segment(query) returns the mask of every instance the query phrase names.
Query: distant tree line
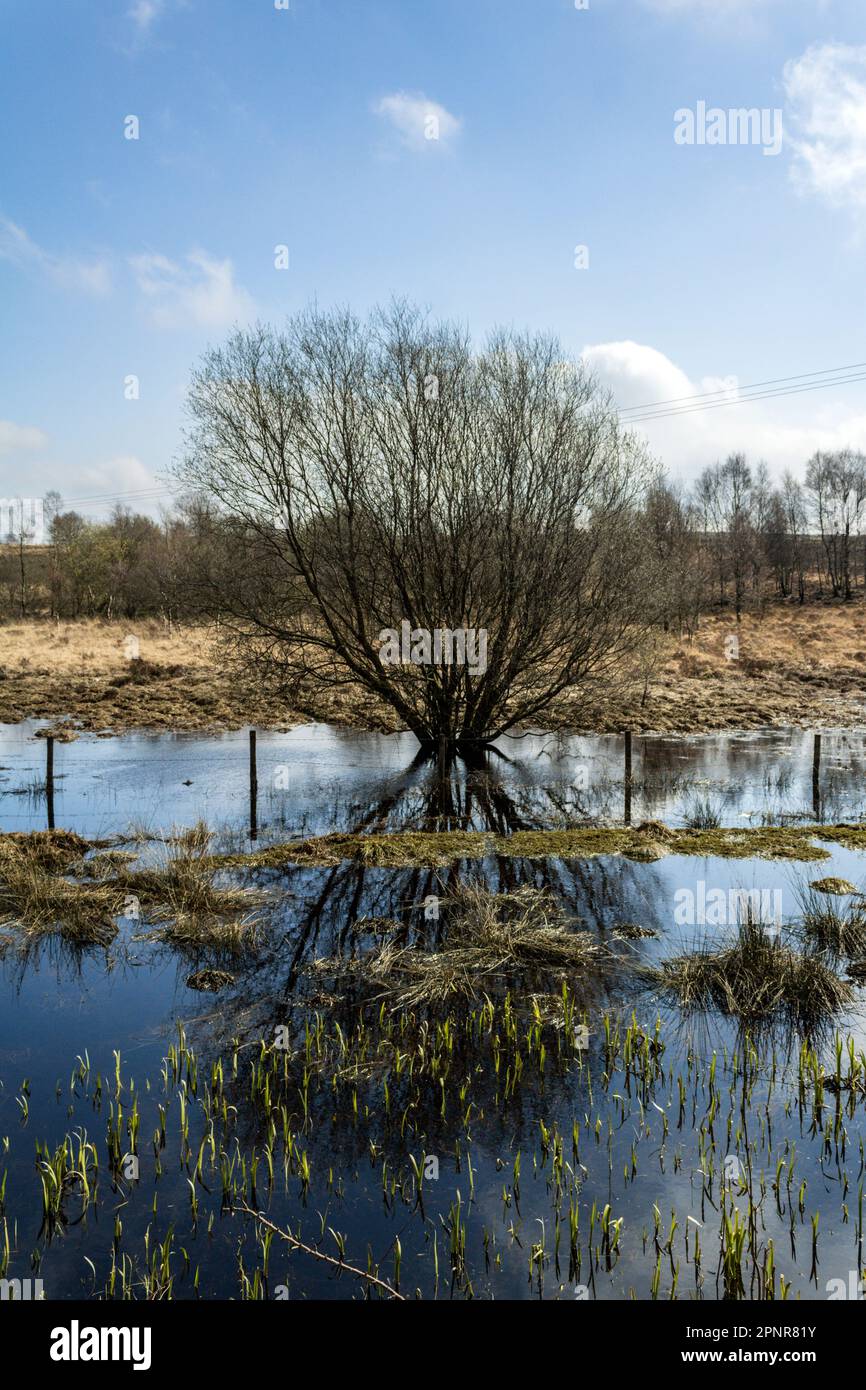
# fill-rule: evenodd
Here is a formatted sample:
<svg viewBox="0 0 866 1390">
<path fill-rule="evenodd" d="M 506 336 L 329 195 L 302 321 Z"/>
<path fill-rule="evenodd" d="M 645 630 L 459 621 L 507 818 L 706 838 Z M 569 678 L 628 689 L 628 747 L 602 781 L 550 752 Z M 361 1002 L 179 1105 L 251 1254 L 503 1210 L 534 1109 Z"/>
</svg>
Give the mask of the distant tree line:
<svg viewBox="0 0 866 1390">
<path fill-rule="evenodd" d="M 45 498 L 44 544 L 34 545 L 26 535 L 0 536 L 0 618 L 43 617 L 70 620 L 82 618 L 130 619 L 156 615 L 169 622 L 203 616 L 193 578 L 205 532 L 212 542 L 214 528 L 203 520 L 202 509 L 193 503 L 182 505 L 157 520 L 117 505 L 108 520 L 89 520 L 74 510 L 65 509 L 57 493 Z"/>
<path fill-rule="evenodd" d="M 815 599 L 851 600 L 866 593 L 866 457 L 857 451 L 814 454 L 801 481 L 788 473 L 774 486 L 763 462 L 752 466 L 741 453 L 706 468 L 689 490 L 661 476 L 647 488 L 642 505 L 629 523 L 641 536 L 650 583 L 646 591 L 648 615 L 662 630 L 688 635 L 695 631 L 703 614 L 719 608 L 730 610 L 737 618 L 773 597 L 802 604 Z M 65 506 L 57 493 L 45 497 L 45 545 L 32 545 L 27 535 L 0 535 L 0 618 L 7 620 L 25 617 L 132 619 L 156 616 L 169 623 L 214 616 L 214 586 L 206 580 L 218 569 L 224 591 L 227 572 L 243 576 L 244 554 L 256 551 L 251 539 L 239 533 L 236 519 L 220 517 L 208 501 L 192 497 L 155 520 L 118 505 L 107 520 L 92 521 Z"/>
<path fill-rule="evenodd" d="M 850 449 L 831 453 L 816 453 L 808 462 L 802 482 L 787 471 L 775 487 L 763 462 L 752 467 L 743 454 L 735 454 L 705 469 L 689 492 L 663 479 L 651 488 L 642 519 L 652 559 L 660 620 L 666 629 L 692 633 L 702 613 L 720 607 L 733 609 L 736 619 L 771 596 L 804 604 L 809 598 L 850 600 L 866 591 L 866 456 Z"/>
</svg>

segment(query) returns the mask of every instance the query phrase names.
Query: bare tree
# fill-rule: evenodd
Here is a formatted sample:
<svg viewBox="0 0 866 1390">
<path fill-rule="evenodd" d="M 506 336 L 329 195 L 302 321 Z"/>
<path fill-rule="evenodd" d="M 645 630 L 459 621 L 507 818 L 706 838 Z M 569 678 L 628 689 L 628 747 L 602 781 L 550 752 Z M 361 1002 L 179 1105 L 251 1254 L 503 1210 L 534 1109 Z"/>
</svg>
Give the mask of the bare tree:
<svg viewBox="0 0 866 1390">
<path fill-rule="evenodd" d="M 786 527 L 791 547 L 791 561 L 793 572 L 796 576 L 798 599 L 801 605 L 805 603 L 805 579 L 809 562 L 810 544 L 808 510 L 801 483 L 787 470 L 783 476 L 782 495 Z"/>
<path fill-rule="evenodd" d="M 787 470 L 783 476 L 781 486 L 770 493 L 767 500 L 762 527 L 765 556 L 774 576 L 778 593 L 781 598 L 788 598 L 796 592 L 800 604 L 805 603 L 805 581 L 809 566 L 810 545 L 808 511 L 801 483 Z"/>
<path fill-rule="evenodd" d="M 214 502 L 246 559 L 240 571 L 207 546 L 214 606 L 231 632 L 241 659 L 295 698 L 355 683 L 386 702 L 421 741 L 459 749 L 484 743 L 541 713 L 560 693 L 591 676 L 610 675 L 638 635 L 644 601 L 637 511 L 652 470 L 640 443 L 620 429 L 616 413 L 580 363 L 568 362 L 555 339 L 498 331 L 477 354 L 464 332 L 400 303 L 362 323 L 349 312 L 305 312 L 280 332 L 260 325 L 207 353 L 191 380 L 186 456 L 175 470 L 185 488 Z M 486 634 L 485 661 L 461 660 L 454 633 Z M 410 639 L 395 662 L 389 634 L 403 630 Z"/>
<path fill-rule="evenodd" d="M 644 521 L 648 557 L 653 569 L 653 580 L 648 598 L 647 612 L 668 632 L 673 629 L 681 636 L 685 630 L 691 638 L 696 629 L 711 580 L 700 533 L 701 512 L 685 496 L 681 487 L 659 478 L 648 490 L 644 513 Z"/>
<path fill-rule="evenodd" d="M 807 465 L 806 488 L 810 495 L 814 514 L 818 526 L 833 597 L 852 598 L 852 547 L 860 529 L 866 497 L 866 460 L 862 454 L 847 449 L 834 453 L 816 453 Z"/>
<path fill-rule="evenodd" d="M 704 470 L 696 486 L 696 500 L 703 517 L 708 540 L 715 554 L 720 601 L 725 603 L 728 582 L 733 581 L 735 613 L 739 623 L 745 602 L 747 582 L 751 576 L 754 588 L 757 544 L 755 521 L 766 490 L 766 473 L 762 466 L 753 474 L 743 454 L 732 454 L 722 463 L 718 463 Z"/>
</svg>

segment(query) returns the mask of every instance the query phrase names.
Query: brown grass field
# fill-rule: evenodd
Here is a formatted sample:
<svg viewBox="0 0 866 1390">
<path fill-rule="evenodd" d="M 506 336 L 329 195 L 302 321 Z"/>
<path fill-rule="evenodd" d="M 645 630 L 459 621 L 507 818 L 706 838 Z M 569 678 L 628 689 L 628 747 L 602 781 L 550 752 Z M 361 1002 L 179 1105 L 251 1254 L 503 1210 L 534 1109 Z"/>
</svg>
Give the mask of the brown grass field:
<svg viewBox="0 0 866 1390">
<path fill-rule="evenodd" d="M 573 688 L 548 712 L 545 727 L 580 731 L 693 732 L 768 726 L 849 727 L 866 723 L 866 608 L 860 602 L 848 605 L 771 605 L 762 616 L 745 615 L 739 629 L 729 614 L 707 617 L 693 641 L 661 640 L 644 698 L 644 671 L 626 671 L 617 683 Z M 30 717 L 68 722 L 71 728 L 110 734 L 128 729 L 227 730 L 248 725 L 284 729 L 307 719 L 269 692 L 244 685 L 221 664 L 219 647 L 205 627 L 175 627 L 171 631 L 157 619 L 129 623 L 21 621 L 0 625 L 0 723 Z M 320 718 L 357 727 L 395 729 L 394 717 L 363 692 L 346 689 L 314 711 Z M 725 640 L 735 632 L 739 638 L 739 659 L 726 659 Z M 140 661 L 130 661 L 125 638 L 137 637 Z"/>
</svg>

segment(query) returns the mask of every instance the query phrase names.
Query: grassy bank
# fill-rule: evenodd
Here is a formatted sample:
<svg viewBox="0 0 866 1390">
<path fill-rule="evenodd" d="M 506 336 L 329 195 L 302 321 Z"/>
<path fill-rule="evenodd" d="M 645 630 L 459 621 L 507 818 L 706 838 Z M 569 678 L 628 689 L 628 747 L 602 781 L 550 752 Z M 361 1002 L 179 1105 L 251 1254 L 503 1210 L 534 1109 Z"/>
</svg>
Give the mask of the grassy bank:
<svg viewBox="0 0 866 1390">
<path fill-rule="evenodd" d="M 707 617 L 693 641 L 671 639 L 663 644 L 647 684 L 644 671 L 624 672 L 620 684 L 567 689 L 542 721 L 547 728 L 579 731 L 698 732 L 727 728 L 749 729 L 768 726 L 849 727 L 864 723 L 864 682 L 866 678 L 866 613 L 861 605 L 770 606 L 763 616 L 746 615 L 738 629 L 730 614 Z M 126 729 L 225 730 L 253 724 L 263 728 L 287 728 L 311 716 L 355 727 L 394 731 L 398 726 L 391 713 L 361 691 L 348 687 L 302 712 L 268 692 L 244 682 L 225 668 L 212 632 L 204 627 L 173 627 L 151 619 L 140 622 L 19 622 L 0 626 L 0 723 L 26 718 L 69 719 L 74 727 L 89 731 L 120 732 Z M 739 640 L 739 658 L 729 661 L 725 646 L 732 634 Z"/>
</svg>

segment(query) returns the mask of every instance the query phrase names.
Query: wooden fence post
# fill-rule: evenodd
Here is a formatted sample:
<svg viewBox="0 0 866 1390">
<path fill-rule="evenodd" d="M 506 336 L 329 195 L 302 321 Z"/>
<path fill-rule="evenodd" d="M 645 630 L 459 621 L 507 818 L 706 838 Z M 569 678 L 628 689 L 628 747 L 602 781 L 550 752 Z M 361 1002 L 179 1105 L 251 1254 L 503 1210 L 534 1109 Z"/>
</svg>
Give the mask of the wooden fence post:
<svg viewBox="0 0 866 1390">
<path fill-rule="evenodd" d="M 816 822 L 820 819 L 820 774 L 821 752 L 821 733 L 814 734 L 812 778 L 813 813 Z"/>
<path fill-rule="evenodd" d="M 631 824 L 632 801 L 632 732 L 628 730 L 625 734 L 625 778 L 624 801 L 624 819 L 627 826 Z"/>
<path fill-rule="evenodd" d="M 256 747 L 256 731 L 252 728 L 249 733 L 249 783 L 250 805 L 250 838 L 254 840 L 257 838 L 257 770 Z"/>
<path fill-rule="evenodd" d="M 55 827 L 54 802 L 54 738 L 51 734 L 46 739 L 46 788 L 48 829 L 52 831 Z"/>
</svg>

